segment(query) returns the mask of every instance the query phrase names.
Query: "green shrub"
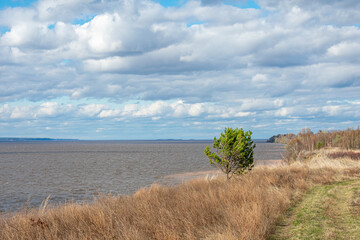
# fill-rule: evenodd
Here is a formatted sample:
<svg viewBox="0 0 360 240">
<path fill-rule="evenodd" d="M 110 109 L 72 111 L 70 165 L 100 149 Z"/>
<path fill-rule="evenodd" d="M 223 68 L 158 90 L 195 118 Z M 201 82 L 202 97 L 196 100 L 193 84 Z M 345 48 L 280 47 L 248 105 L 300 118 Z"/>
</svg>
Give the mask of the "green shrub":
<svg viewBox="0 0 360 240">
<path fill-rule="evenodd" d="M 253 151 L 256 146 L 251 139 L 252 131 L 245 131 L 241 128 L 239 129 L 225 128 L 224 132 L 221 135 L 218 140 L 215 136 L 213 142 L 213 149 L 216 151 L 212 153 L 209 146 L 207 146 L 204 152 L 209 159 L 211 165 L 217 166 L 221 170 L 227 175 L 227 179 L 229 179 L 235 174 L 242 174 L 247 171 L 251 170 L 254 165 Z"/>
</svg>

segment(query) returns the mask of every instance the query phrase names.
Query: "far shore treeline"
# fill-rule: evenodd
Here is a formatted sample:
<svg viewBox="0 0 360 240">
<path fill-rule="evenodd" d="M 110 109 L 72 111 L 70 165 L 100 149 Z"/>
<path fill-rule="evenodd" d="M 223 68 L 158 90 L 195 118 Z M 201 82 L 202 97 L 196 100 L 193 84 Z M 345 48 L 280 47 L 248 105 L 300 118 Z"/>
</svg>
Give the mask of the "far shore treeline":
<svg viewBox="0 0 360 240">
<path fill-rule="evenodd" d="M 44 138 L 8 138 L 2 137 L 4 138 L 0 138 L 0 142 L 22 142 L 45 141 L 78 141 L 78 139 L 62 139 Z"/>
</svg>

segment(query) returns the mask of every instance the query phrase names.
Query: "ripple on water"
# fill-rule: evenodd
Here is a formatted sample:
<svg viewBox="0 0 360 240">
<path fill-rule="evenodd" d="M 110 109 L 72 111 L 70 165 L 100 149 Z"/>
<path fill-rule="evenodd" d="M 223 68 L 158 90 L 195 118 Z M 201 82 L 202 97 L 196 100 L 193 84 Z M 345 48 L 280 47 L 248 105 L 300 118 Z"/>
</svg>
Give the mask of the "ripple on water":
<svg viewBox="0 0 360 240">
<path fill-rule="evenodd" d="M 71 200 L 76 201 L 90 200 L 99 193 L 130 194 L 142 187 L 149 186 L 154 182 L 167 183 L 178 183 L 180 178 L 166 177 L 180 173 L 208 171 L 214 171 L 213 167 L 209 165 L 208 160 L 203 152 L 206 146 L 212 143 L 206 141 L 178 142 L 151 142 L 97 141 L 95 142 L 50 142 L 0 143 L 0 210 L 5 211 L 21 209 L 28 204 L 32 207 L 39 207 L 44 199 L 50 195 L 50 202 L 55 204 Z M 280 159 L 283 146 L 274 144 L 257 143 L 255 151 L 255 158 L 260 160 L 271 159 Z"/>
</svg>

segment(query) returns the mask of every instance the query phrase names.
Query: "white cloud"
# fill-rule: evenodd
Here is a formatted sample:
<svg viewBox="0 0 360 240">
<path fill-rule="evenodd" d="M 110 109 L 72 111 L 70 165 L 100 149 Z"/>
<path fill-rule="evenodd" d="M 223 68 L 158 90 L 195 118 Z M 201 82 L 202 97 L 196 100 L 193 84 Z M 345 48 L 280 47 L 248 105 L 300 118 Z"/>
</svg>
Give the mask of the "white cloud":
<svg viewBox="0 0 360 240">
<path fill-rule="evenodd" d="M 61 105 L 55 102 L 47 102 L 37 105 L 10 106 L 6 104 L 0 107 L 0 114 L 1 118 L 22 119 L 43 119 L 49 117 L 58 117 L 63 116 L 63 118 L 77 116 L 84 119 L 91 118 L 110 118 L 115 119 L 121 117 L 124 119 L 141 118 L 151 118 L 157 120 L 161 118 L 177 118 L 190 117 L 197 118 L 203 115 L 212 118 L 224 118 L 245 117 L 250 115 L 253 113 L 241 111 L 239 107 L 223 106 L 215 106 L 211 104 L 199 103 L 190 104 L 180 100 L 174 103 L 163 101 L 158 101 L 149 104 L 145 102 L 134 104 L 119 105 L 111 108 L 110 106 L 103 104 L 73 105 L 69 104 L 65 105 Z"/>
<path fill-rule="evenodd" d="M 344 60 L 348 59 L 349 60 L 357 61 L 359 60 L 358 57 L 360 54 L 360 43 L 358 42 L 342 42 L 332 46 L 327 50 L 327 54 L 331 57 L 336 57 L 343 58 Z"/>
<path fill-rule="evenodd" d="M 140 109 L 134 113 L 132 114 L 135 116 L 144 117 L 160 115 L 165 113 L 169 111 L 170 109 L 169 103 L 168 105 L 167 103 L 160 101 L 156 101 L 148 106 L 144 106 L 140 107 Z"/>
<path fill-rule="evenodd" d="M 32 111 L 30 107 L 15 107 L 10 113 L 10 117 L 11 119 L 28 118 L 34 118 L 35 116 L 35 115 Z"/>
<path fill-rule="evenodd" d="M 255 84 L 260 83 L 260 84 L 262 83 L 266 83 L 268 80 L 268 78 L 266 74 L 257 74 L 253 76 L 252 79 L 252 80 Z"/>
<path fill-rule="evenodd" d="M 46 122 L 41 125 L 41 130 L 48 126 L 50 131 L 56 131 L 48 122 L 66 118 L 69 123 L 65 128 L 72 128 L 71 119 L 82 119 L 84 125 L 99 123 L 123 122 L 132 126 L 142 126 L 149 123 L 170 125 L 172 120 L 193 126 L 202 126 L 191 122 L 217 122 L 221 119 L 228 124 L 254 126 L 265 129 L 269 122 L 277 121 L 278 126 L 297 127 L 301 120 L 310 125 L 321 126 L 317 121 L 326 122 L 330 128 L 335 121 L 359 123 L 354 117 L 359 115 L 358 107 L 360 84 L 359 56 L 360 52 L 360 31 L 358 25 L 360 18 L 360 2 L 351 0 L 341 1 L 255 1 L 262 9 L 243 9 L 217 1 L 213 4 L 191 0 L 178 7 L 167 8 L 148 0 L 132 1 L 56 0 L 40 0 L 31 6 L 23 8 L 9 8 L 0 11 L 0 26 L 10 29 L 0 35 L 0 119 L 3 123 L 14 121 Z M 20 103 L 26 100 L 34 102 L 28 105 Z M 104 133 L 109 129 L 95 126 Z M 343 103 L 333 103 L 341 99 Z"/>
<path fill-rule="evenodd" d="M 194 104 L 190 107 L 189 111 L 189 115 L 192 116 L 197 116 L 201 115 L 204 111 L 203 108 L 203 104 L 199 103 L 195 104 Z"/>
<path fill-rule="evenodd" d="M 285 117 L 289 117 L 292 116 L 293 112 L 294 114 L 294 109 L 292 108 L 286 107 L 282 107 L 284 108 L 281 108 L 275 112 L 275 116 Z"/>
<path fill-rule="evenodd" d="M 112 117 L 116 117 L 121 115 L 122 111 L 118 109 L 116 110 L 102 110 L 99 114 L 98 116 L 102 118 Z"/>
<path fill-rule="evenodd" d="M 41 104 L 40 107 L 37 112 L 37 115 L 42 116 L 54 116 L 59 113 L 60 109 L 60 107 L 58 103 L 56 102 L 48 102 Z"/>
<path fill-rule="evenodd" d="M 98 115 L 100 112 L 107 111 L 103 109 L 107 109 L 110 108 L 106 105 L 102 104 L 92 104 L 88 105 L 80 106 L 79 113 L 84 115 L 87 116 L 92 117 Z"/>
<path fill-rule="evenodd" d="M 340 113 L 341 110 L 341 106 L 324 106 L 322 109 L 323 111 L 331 116 L 334 116 Z"/>
<path fill-rule="evenodd" d="M 303 24 L 311 18 L 311 15 L 307 12 L 301 9 L 297 6 L 293 6 L 290 11 L 286 16 L 285 22 L 288 26 L 295 27 L 301 26 Z"/>
<path fill-rule="evenodd" d="M 65 20 L 71 21 L 73 17 L 78 16 L 79 12 L 84 12 L 86 5 L 91 4 L 94 0 L 39 0 L 35 6 L 38 13 L 38 18 L 43 21 L 55 21 L 61 19 L 62 21 Z"/>
<path fill-rule="evenodd" d="M 4 120 L 15 119 L 42 119 L 50 117 L 55 117 L 66 114 L 72 114 L 75 109 L 73 105 L 67 104 L 69 105 L 63 105 L 56 102 L 45 102 L 39 105 L 35 105 L 31 104 L 32 105 L 11 106 L 7 104 L 0 106 L 0 119 L 6 119 Z"/>
<path fill-rule="evenodd" d="M 284 105 L 284 101 L 281 99 L 273 99 L 257 98 L 253 98 L 251 99 L 244 99 L 242 100 L 241 109 L 246 111 L 247 110 L 253 110 L 251 111 L 258 110 L 267 110 L 276 109 L 283 106 Z"/>
</svg>

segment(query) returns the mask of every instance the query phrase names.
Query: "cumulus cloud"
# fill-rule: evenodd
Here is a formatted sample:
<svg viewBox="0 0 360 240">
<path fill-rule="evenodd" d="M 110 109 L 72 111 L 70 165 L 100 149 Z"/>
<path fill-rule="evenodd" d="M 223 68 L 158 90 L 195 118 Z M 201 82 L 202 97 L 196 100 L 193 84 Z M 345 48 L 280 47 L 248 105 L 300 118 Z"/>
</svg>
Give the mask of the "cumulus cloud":
<svg viewBox="0 0 360 240">
<path fill-rule="evenodd" d="M 357 116 L 359 96 L 360 84 L 359 56 L 360 52 L 360 32 L 358 24 L 360 19 L 360 2 L 351 0 L 341 1 L 262 1 L 256 1 L 259 9 L 238 7 L 246 1 L 189 0 L 176 7 L 165 7 L 149 0 L 108 0 L 104 1 L 90 0 L 40 0 L 27 7 L 7 8 L 0 11 L 0 27 L 7 30 L 0 34 L 0 115 L 3 123 L 12 121 L 71 118 L 98 121 L 146 121 L 164 123 L 173 119 L 182 119 L 186 124 L 200 128 L 201 124 L 191 124 L 195 122 L 204 122 L 204 126 L 214 128 L 212 124 L 222 119 L 223 123 L 253 126 L 264 130 L 273 121 L 285 132 L 284 126 L 298 128 L 301 120 L 309 125 L 320 126 L 317 119 L 329 122 L 329 126 L 338 120 L 344 122 L 348 117 L 354 126 L 360 123 L 352 116 Z M 17 102 L 33 100 L 33 104 L 23 105 Z M 106 133 L 106 127 L 98 126 L 99 132 Z M 346 100 L 339 104 L 328 104 L 338 100 Z M 46 122 L 46 126 L 51 131 L 55 129 Z M 91 104 L 83 103 L 91 99 Z"/>
<path fill-rule="evenodd" d="M 359 57 L 360 51 L 360 43 L 356 42 L 342 42 L 332 46 L 327 50 L 327 54 L 330 58 L 334 58 L 337 60 L 339 59 L 343 61 L 350 61 L 354 62 L 354 61 L 358 62 L 359 60 L 358 55 Z"/>
<path fill-rule="evenodd" d="M 116 119 L 120 117 L 130 120 L 134 118 L 148 118 L 156 120 L 163 117 L 172 118 L 193 117 L 222 118 L 243 117 L 252 114 L 251 112 L 242 111 L 242 107 L 226 106 L 217 106 L 212 104 L 200 103 L 186 103 L 181 100 L 175 102 L 157 101 L 152 103 L 144 102 L 133 104 L 116 105 L 116 107 L 111 107 L 105 104 L 81 104 L 77 105 L 69 104 L 60 104 L 56 102 L 45 102 L 39 105 L 35 105 L 9 106 L 8 104 L 0 105 L 0 119 L 38 119 L 50 117 L 61 117 L 65 118 L 73 116 L 77 116 L 84 119 L 91 118 L 107 118 Z"/>
<path fill-rule="evenodd" d="M 272 11 L 277 11 L 288 12 L 295 6 L 306 11 L 311 15 L 311 19 L 317 20 L 312 22 L 314 24 L 322 24 L 345 25 L 351 25 L 355 24 L 359 22 L 360 16 L 358 9 L 360 8 L 360 4 L 357 0 L 334 1 L 319 0 L 315 1 L 307 1 L 297 0 L 293 1 L 279 0 L 280 1 L 274 0 L 257 0 L 258 4 L 265 9 Z"/>
</svg>

